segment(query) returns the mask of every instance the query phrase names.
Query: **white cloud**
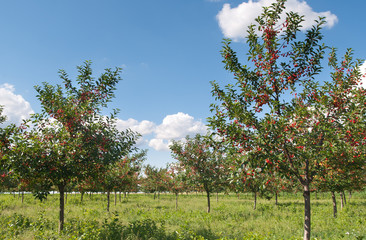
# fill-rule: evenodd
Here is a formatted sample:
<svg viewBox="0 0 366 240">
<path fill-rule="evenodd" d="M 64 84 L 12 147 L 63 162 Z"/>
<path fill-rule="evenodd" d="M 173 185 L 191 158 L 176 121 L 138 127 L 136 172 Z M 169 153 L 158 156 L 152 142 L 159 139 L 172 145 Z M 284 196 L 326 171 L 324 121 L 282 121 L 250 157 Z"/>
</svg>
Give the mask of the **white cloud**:
<svg viewBox="0 0 366 240">
<path fill-rule="evenodd" d="M 198 133 L 203 134 L 207 133 L 207 127 L 203 122 L 195 120 L 193 116 L 180 112 L 176 113 L 178 114 L 168 115 L 164 118 L 162 123 L 158 126 L 156 128 L 154 132 L 155 133 L 155 137 L 149 141 L 149 146 L 159 151 L 169 151 L 169 145 L 171 142 L 171 140 L 180 140 L 184 138 L 188 135 L 194 135 Z"/>
<path fill-rule="evenodd" d="M 167 115 L 164 119 L 161 125 L 157 126 L 155 131 L 156 135 L 156 138 L 163 139 L 175 139 L 185 137 L 186 135 L 198 133 L 206 133 L 207 127 L 200 121 L 195 121 L 193 117 L 184 113 L 180 112 L 172 115 Z"/>
<path fill-rule="evenodd" d="M 249 0 L 248 2 L 244 2 L 237 6 L 232 8 L 230 4 L 224 4 L 222 10 L 218 13 L 216 17 L 218 21 L 220 27 L 225 37 L 231 38 L 236 41 L 246 38 L 248 26 L 255 22 L 255 18 L 259 16 L 262 13 L 263 7 L 267 7 L 271 5 L 276 0 L 263 0 L 255 1 Z M 314 12 L 310 6 L 304 1 L 298 0 L 288 0 L 286 3 L 286 11 L 288 12 L 293 11 L 305 16 L 305 20 L 302 24 L 302 30 L 309 29 L 314 24 L 314 20 L 318 19 L 318 16 L 326 17 L 327 22 L 325 26 L 331 28 L 338 20 L 337 16 L 333 14 L 329 11 L 323 12 Z"/>
<path fill-rule="evenodd" d="M 165 140 L 161 139 L 151 139 L 148 144 L 151 147 L 158 151 L 169 151 L 169 147 L 170 141 Z"/>
<path fill-rule="evenodd" d="M 169 151 L 169 145 L 172 140 L 180 140 L 184 139 L 188 135 L 193 135 L 197 133 L 205 134 L 207 132 L 207 128 L 203 122 L 196 120 L 191 116 L 181 112 L 176 113 L 178 114 L 168 115 L 165 117 L 160 125 L 158 125 L 150 121 L 144 120 L 140 122 L 136 120 L 131 118 L 127 120 L 122 120 L 118 119 L 116 124 L 118 129 L 123 130 L 129 128 L 134 131 L 139 132 L 142 136 L 138 143 L 142 148 L 145 143 L 150 147 L 158 151 Z"/>
<path fill-rule="evenodd" d="M 147 135 L 151 133 L 155 130 L 156 126 L 154 123 L 146 120 L 139 122 L 137 120 L 130 118 L 127 120 L 122 120 L 118 119 L 116 123 L 118 129 L 123 130 L 130 128 L 130 129 L 139 133 L 142 135 Z"/>
<path fill-rule="evenodd" d="M 364 88 L 366 88 L 366 60 L 360 67 L 361 75 L 362 73 L 361 82 L 361 86 Z"/>
<path fill-rule="evenodd" d="M 0 85 L 0 103 L 4 108 L 3 115 L 7 116 L 7 120 L 5 124 L 10 123 L 20 124 L 24 118 L 25 120 L 31 116 L 29 115 L 34 113 L 34 112 L 31 107 L 29 102 L 28 102 L 20 95 L 16 95 L 14 86 L 7 83 Z"/>
</svg>

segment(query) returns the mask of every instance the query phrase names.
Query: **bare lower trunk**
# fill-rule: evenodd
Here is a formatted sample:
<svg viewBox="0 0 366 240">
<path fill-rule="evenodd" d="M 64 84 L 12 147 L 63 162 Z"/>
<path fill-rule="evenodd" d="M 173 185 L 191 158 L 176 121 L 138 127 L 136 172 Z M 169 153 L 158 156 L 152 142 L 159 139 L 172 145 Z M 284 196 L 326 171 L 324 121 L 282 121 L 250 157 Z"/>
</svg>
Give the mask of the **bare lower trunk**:
<svg viewBox="0 0 366 240">
<path fill-rule="evenodd" d="M 110 206 L 110 191 L 107 191 L 107 212 L 109 212 Z"/>
<path fill-rule="evenodd" d="M 64 224 L 64 208 L 65 204 L 64 191 L 65 186 L 63 185 L 59 185 L 58 188 L 60 194 L 59 199 L 59 227 L 58 229 L 60 234 L 63 230 Z"/>
<path fill-rule="evenodd" d="M 68 196 L 67 192 L 65 192 L 65 204 L 67 204 L 67 200 Z"/>
<path fill-rule="evenodd" d="M 21 196 L 21 201 L 23 205 L 24 199 L 24 191 L 22 191 Z"/>
<path fill-rule="evenodd" d="M 218 191 L 216 194 L 216 202 L 218 202 Z"/>
<path fill-rule="evenodd" d="M 303 240 L 310 240 L 311 230 L 311 217 L 310 192 L 310 184 L 308 183 L 303 186 L 304 188 L 303 196 L 304 198 L 304 236 Z"/>
<path fill-rule="evenodd" d="M 344 201 L 343 194 L 344 193 L 340 192 L 341 204 L 341 210 L 342 210 L 344 206 Z"/>
<path fill-rule="evenodd" d="M 278 205 L 278 193 L 276 191 L 275 196 L 275 205 Z"/>
<path fill-rule="evenodd" d="M 117 192 L 115 190 L 114 199 L 114 204 L 116 207 L 117 201 Z"/>
<path fill-rule="evenodd" d="M 350 190 L 349 192 L 349 201 L 350 201 L 352 196 L 352 192 Z"/>
<path fill-rule="evenodd" d="M 207 209 L 207 213 L 210 213 L 210 193 L 208 188 L 206 185 L 205 189 L 207 197 L 207 202 L 208 206 Z"/>
<path fill-rule="evenodd" d="M 347 204 L 346 195 L 344 191 L 342 191 L 342 192 L 343 197 L 344 201 L 345 206 Z"/>
<path fill-rule="evenodd" d="M 83 200 L 84 192 L 82 190 L 81 195 L 80 201 L 83 202 Z"/>
<path fill-rule="evenodd" d="M 333 217 L 336 218 L 337 216 L 337 212 L 336 197 L 334 191 L 331 192 L 332 197 L 333 209 Z"/>
<path fill-rule="evenodd" d="M 256 208 L 257 200 L 257 192 L 254 192 L 254 201 L 253 210 L 257 209 Z"/>
</svg>

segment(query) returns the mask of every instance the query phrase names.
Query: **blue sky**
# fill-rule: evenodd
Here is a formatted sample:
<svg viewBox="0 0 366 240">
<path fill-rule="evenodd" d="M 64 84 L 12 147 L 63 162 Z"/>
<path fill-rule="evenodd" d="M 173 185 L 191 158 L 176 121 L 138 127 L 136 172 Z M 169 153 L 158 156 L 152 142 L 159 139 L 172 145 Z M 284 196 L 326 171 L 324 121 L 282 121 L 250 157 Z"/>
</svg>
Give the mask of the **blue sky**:
<svg viewBox="0 0 366 240">
<path fill-rule="evenodd" d="M 170 139 L 181 139 L 188 134 L 205 133 L 206 118 L 210 116 L 209 106 L 212 101 L 210 81 L 216 80 L 223 83 L 230 81 L 231 77 L 223 68 L 220 55 L 221 41 L 225 36 L 236 40 L 232 46 L 244 56 L 246 47 L 244 37 L 246 28 L 263 5 L 269 4 L 272 0 L 245 1 L 231 0 L 224 1 L 216 0 L 113 0 L 103 1 L 91 0 L 65 1 L 34 0 L 0 1 L 0 105 L 4 105 L 9 122 L 18 123 L 32 112 L 39 112 L 41 108 L 33 86 L 38 85 L 45 81 L 54 84 L 60 83 L 57 70 L 64 69 L 73 78 L 76 74 L 76 66 L 81 64 L 86 60 L 92 60 L 95 77 L 99 76 L 103 69 L 117 66 L 123 68 L 122 76 L 123 80 L 119 83 L 115 98 L 110 107 L 120 109 L 118 125 L 121 129 L 129 127 L 142 133 L 143 137 L 138 145 L 149 150 L 147 163 L 161 167 L 173 161 L 167 147 Z M 306 15 L 309 23 L 314 16 L 322 15 L 327 17 L 328 24 L 323 31 L 327 45 L 338 47 L 340 56 L 349 47 L 354 48 L 356 58 L 366 59 L 365 32 L 365 17 L 366 1 L 357 0 L 343 1 L 321 0 L 288 0 L 289 7 Z"/>
</svg>

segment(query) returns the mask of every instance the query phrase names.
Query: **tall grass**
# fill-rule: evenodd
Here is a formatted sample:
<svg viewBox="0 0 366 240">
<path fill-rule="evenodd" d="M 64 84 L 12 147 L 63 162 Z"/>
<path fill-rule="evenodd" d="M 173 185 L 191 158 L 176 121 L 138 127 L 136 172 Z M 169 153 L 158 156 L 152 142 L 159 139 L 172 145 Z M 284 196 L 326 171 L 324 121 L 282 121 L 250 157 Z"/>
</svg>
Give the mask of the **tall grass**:
<svg viewBox="0 0 366 240">
<path fill-rule="evenodd" d="M 42 203 L 34 199 L 32 195 L 26 194 L 23 205 L 17 195 L 0 194 L 0 239 L 165 239 L 302 239 L 303 230 L 303 204 L 301 194 L 281 194 L 278 205 L 272 200 L 258 199 L 257 209 L 253 211 L 253 198 L 251 194 L 241 194 L 239 200 L 235 194 L 228 195 L 220 194 L 217 203 L 213 195 L 212 202 L 212 213 L 206 213 L 206 195 L 191 193 L 189 195 L 183 194 L 179 196 L 179 208 L 175 211 L 175 196 L 171 194 L 161 194 L 159 199 L 153 199 L 153 195 L 139 194 L 131 194 L 120 202 L 118 197 L 116 207 L 112 198 L 110 213 L 106 211 L 106 195 L 100 194 L 86 195 L 81 203 L 79 194 L 69 194 L 65 209 L 65 231 L 61 234 L 57 234 L 58 218 L 58 194 L 50 195 L 47 200 Z M 331 198 L 329 193 L 318 194 L 318 198 L 312 197 L 312 238 L 317 239 L 366 239 L 366 192 L 354 194 L 343 210 L 339 211 L 338 218 L 333 218 Z"/>
</svg>

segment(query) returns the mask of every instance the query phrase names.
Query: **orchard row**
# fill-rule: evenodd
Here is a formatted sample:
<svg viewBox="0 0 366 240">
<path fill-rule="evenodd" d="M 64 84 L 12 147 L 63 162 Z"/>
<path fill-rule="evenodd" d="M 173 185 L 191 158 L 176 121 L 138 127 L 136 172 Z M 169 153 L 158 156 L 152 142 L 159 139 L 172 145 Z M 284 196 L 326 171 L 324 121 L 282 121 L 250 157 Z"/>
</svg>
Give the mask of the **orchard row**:
<svg viewBox="0 0 366 240">
<path fill-rule="evenodd" d="M 20 126 L 9 126 L 1 130 L 1 182 L 9 176 L 19 189 L 31 190 L 40 200 L 54 187 L 60 192 L 60 209 L 59 230 L 62 231 L 64 222 L 64 192 L 72 188 L 80 192 L 100 190 L 108 192 L 116 191 L 170 191 L 176 193 L 201 189 L 207 193 L 208 213 L 210 209 L 210 193 L 221 191 L 249 191 L 267 197 L 275 196 L 280 191 L 302 191 L 304 198 L 304 240 L 309 240 L 311 233 L 311 210 L 310 195 L 312 191 L 332 191 L 335 200 L 335 192 L 357 191 L 365 187 L 366 131 L 366 91 L 361 85 L 360 60 L 355 60 L 350 48 L 341 59 L 337 58 L 336 49 L 326 46 L 321 31 L 326 19 L 320 17 L 306 33 L 299 31 L 304 17 L 290 11 L 283 20 L 282 14 L 285 10 L 285 0 L 277 0 L 256 19 L 256 24 L 249 27 L 247 41 L 249 47 L 248 60 L 245 64 L 240 63 L 229 39 L 224 40 L 221 52 L 225 69 L 232 73 L 234 81 L 222 87 L 218 82 L 211 82 L 214 101 L 211 106 L 212 116 L 207 119 L 211 132 L 204 136 L 187 137 L 185 141 L 173 142 L 170 148 L 177 162 L 161 172 L 149 166 L 145 168 L 145 174 L 140 175 L 145 152 L 136 150 L 135 144 L 140 134 L 128 130 L 120 132 L 116 128 L 114 111 L 108 118 L 100 113 L 114 96 L 115 86 L 119 82 L 121 69 L 108 69 L 97 79 L 93 78 L 89 61 L 78 68 L 79 74 L 76 81 L 71 81 L 65 71 L 59 71 L 64 86 L 44 83 L 36 88 L 43 112 L 34 115 Z M 331 70 L 330 79 L 317 79 L 326 61 Z"/>
</svg>

